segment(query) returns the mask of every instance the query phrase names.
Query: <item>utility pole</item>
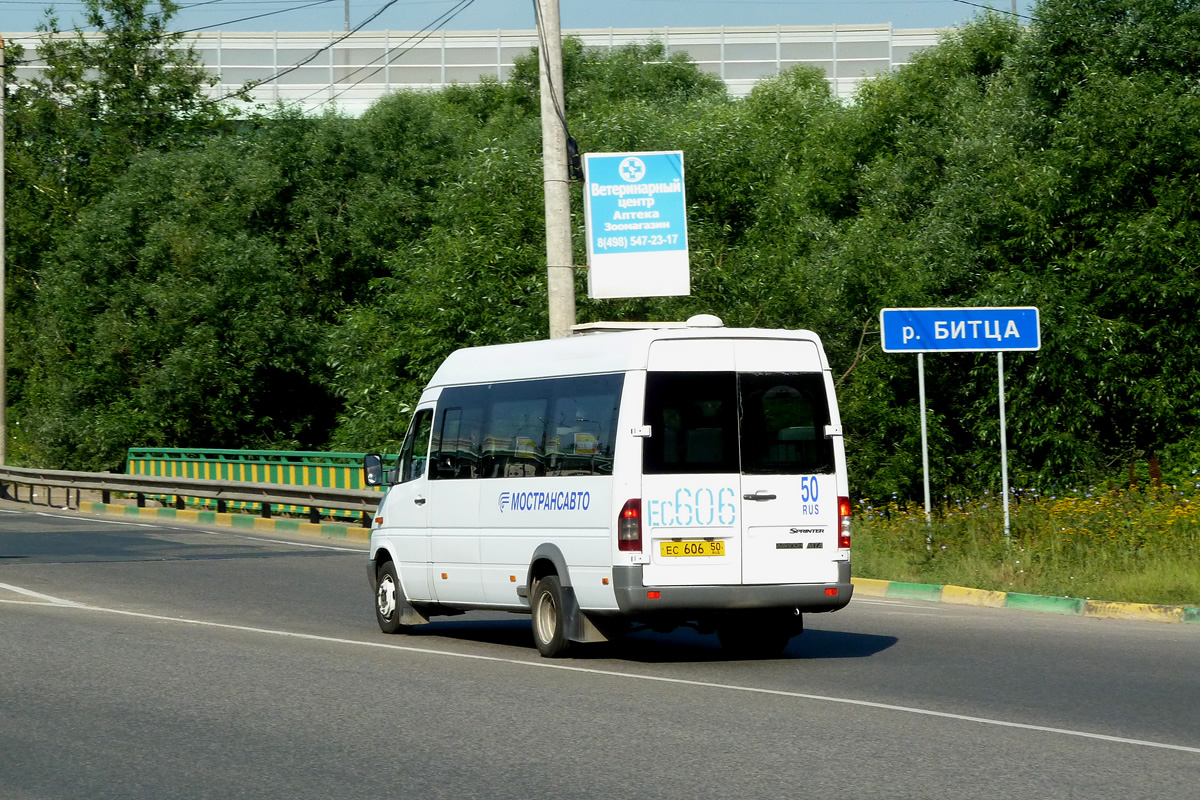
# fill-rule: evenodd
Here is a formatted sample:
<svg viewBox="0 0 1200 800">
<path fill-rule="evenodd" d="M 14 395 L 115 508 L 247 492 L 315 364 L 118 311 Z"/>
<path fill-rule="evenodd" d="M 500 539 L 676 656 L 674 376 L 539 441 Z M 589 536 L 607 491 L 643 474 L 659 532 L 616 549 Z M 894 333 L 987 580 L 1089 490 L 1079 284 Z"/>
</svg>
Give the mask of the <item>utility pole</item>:
<svg viewBox="0 0 1200 800">
<path fill-rule="evenodd" d="M 559 4 L 557 0 L 535 0 L 538 11 L 540 97 L 543 147 L 548 303 L 550 339 L 570 336 L 575 320 L 575 295 L 568 170 L 567 142 Z"/>
<path fill-rule="evenodd" d="M 6 275 L 5 254 L 5 95 L 6 91 L 5 68 L 5 44 L 0 34 L 0 466 L 7 465 L 7 440 L 6 365 L 5 318 L 6 296 L 5 273 Z"/>
</svg>

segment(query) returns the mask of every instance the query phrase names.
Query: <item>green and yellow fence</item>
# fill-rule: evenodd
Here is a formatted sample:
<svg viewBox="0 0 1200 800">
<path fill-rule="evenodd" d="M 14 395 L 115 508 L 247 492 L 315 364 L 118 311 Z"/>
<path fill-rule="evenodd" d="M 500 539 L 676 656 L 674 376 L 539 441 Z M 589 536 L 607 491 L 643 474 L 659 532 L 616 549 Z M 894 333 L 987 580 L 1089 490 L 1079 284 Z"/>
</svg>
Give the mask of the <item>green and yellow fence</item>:
<svg viewBox="0 0 1200 800">
<path fill-rule="evenodd" d="M 127 452 L 126 474 L 211 480 L 234 481 L 349 489 L 366 489 L 362 472 L 363 454 L 298 451 L 207 449 L 131 448 Z M 181 499 L 187 507 L 210 509 L 217 507 L 217 500 L 186 497 Z M 229 502 L 229 509 L 250 512 L 261 512 L 261 504 L 244 502 Z M 345 519 L 354 517 L 353 512 L 321 509 L 320 516 Z M 294 506 L 274 506 L 271 511 L 286 514 L 304 514 L 308 509 Z M 165 496 L 154 498 L 165 502 L 170 501 Z"/>
</svg>

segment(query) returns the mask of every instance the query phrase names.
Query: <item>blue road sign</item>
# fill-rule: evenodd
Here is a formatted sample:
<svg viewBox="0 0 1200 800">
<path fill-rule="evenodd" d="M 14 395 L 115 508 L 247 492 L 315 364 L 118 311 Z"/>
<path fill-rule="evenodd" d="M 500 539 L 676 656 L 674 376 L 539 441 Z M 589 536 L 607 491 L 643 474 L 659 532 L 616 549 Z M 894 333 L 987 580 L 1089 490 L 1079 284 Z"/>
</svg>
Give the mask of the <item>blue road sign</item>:
<svg viewBox="0 0 1200 800">
<path fill-rule="evenodd" d="M 882 309 L 880 314 L 883 348 L 884 352 L 907 352 L 911 353 L 1033 351 L 1040 349 L 1040 316 L 1037 307 L 982 307 L 978 308 L 902 308 Z"/>
</svg>

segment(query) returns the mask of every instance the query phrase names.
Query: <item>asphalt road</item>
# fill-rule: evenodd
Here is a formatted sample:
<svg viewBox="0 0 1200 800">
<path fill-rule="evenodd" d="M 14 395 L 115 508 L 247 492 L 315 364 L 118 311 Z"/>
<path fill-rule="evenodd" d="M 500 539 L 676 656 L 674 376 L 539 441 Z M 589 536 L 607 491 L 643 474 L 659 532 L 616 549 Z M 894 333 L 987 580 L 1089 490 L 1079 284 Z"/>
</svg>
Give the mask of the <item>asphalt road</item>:
<svg viewBox="0 0 1200 800">
<path fill-rule="evenodd" d="M 375 627 L 361 546 L 335 540 L 295 539 L 196 527 L 114 521 L 0 502 L 0 798 L 652 798 L 741 797 L 970 798 L 1191 798 L 1200 793 L 1200 626 L 1106 620 L 862 598 L 836 614 L 806 616 L 807 629 L 779 660 L 730 660 L 711 635 L 638 633 L 620 645 L 593 645 L 574 659 L 547 661 L 533 648 L 527 616 L 476 614 L 435 623 L 410 636 L 386 637 Z"/>
</svg>

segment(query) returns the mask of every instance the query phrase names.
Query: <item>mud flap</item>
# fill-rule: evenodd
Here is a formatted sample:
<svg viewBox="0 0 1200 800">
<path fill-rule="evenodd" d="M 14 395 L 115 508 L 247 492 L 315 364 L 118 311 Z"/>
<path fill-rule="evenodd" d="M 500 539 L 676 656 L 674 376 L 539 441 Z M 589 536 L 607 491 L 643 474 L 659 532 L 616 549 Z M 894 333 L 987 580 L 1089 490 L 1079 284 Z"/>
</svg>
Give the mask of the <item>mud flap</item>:
<svg viewBox="0 0 1200 800">
<path fill-rule="evenodd" d="M 415 608 L 403 600 L 398 599 L 399 621 L 401 625 L 410 626 L 429 624 L 429 619 L 422 614 Z"/>
<path fill-rule="evenodd" d="M 564 608 L 562 610 L 566 625 L 566 635 L 571 642 L 585 643 L 605 642 L 609 640 L 580 609 L 572 587 L 562 586 Z"/>
</svg>

